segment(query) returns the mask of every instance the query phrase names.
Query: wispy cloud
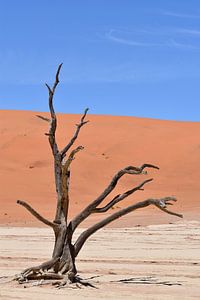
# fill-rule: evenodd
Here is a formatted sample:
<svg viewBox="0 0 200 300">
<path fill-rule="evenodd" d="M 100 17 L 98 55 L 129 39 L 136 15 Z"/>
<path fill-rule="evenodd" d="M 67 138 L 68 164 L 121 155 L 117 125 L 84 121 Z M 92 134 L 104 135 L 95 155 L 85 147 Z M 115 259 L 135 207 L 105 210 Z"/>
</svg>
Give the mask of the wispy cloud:
<svg viewBox="0 0 200 300">
<path fill-rule="evenodd" d="M 151 47 L 160 46 L 160 44 L 156 43 L 142 42 L 135 40 L 126 39 L 122 37 L 117 37 L 117 35 L 118 31 L 111 29 L 111 30 L 105 33 L 105 38 L 111 41 L 122 44 L 138 47 Z"/>
<path fill-rule="evenodd" d="M 166 42 L 166 46 L 171 47 L 183 49 L 187 49 L 200 50 L 200 46 L 192 45 L 194 44 L 184 43 L 180 42 L 174 39 L 169 40 L 171 41 Z"/>
<path fill-rule="evenodd" d="M 187 14 L 183 13 L 176 12 L 170 11 L 162 11 L 162 14 L 168 16 L 180 18 L 200 18 L 200 15 Z"/>
<path fill-rule="evenodd" d="M 153 30 L 150 31 L 146 30 L 141 30 L 127 31 L 111 29 L 104 34 L 104 38 L 109 41 L 119 44 L 126 45 L 134 47 L 164 47 L 184 49 L 200 49 L 200 44 L 196 43 L 192 41 L 188 42 L 184 37 L 185 34 L 195 36 L 200 36 L 200 31 L 196 30 L 176 28 L 171 28 L 167 30 L 166 29 L 160 30 Z M 127 39 L 127 32 L 129 37 Z"/>
</svg>

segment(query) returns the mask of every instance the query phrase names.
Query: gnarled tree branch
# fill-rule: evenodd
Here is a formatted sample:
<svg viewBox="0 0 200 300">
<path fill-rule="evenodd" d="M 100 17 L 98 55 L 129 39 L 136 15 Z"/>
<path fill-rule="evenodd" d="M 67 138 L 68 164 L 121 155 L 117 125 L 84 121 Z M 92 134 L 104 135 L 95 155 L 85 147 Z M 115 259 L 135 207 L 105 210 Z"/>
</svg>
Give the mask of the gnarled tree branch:
<svg viewBox="0 0 200 300">
<path fill-rule="evenodd" d="M 49 93 L 49 107 L 51 116 L 51 120 L 50 124 L 49 133 L 47 134 L 49 137 L 49 142 L 52 149 L 53 155 L 55 155 L 58 153 L 58 149 L 56 141 L 55 134 L 57 126 L 57 120 L 53 104 L 53 99 L 56 88 L 59 82 L 59 75 L 62 65 L 63 64 L 60 64 L 57 71 L 56 76 L 56 78 L 54 83 L 53 88 L 49 88 L 51 87 L 47 84 L 46 85 L 48 89 Z"/>
<path fill-rule="evenodd" d="M 52 88 L 47 84 L 46 85 L 48 89 L 49 95 L 49 108 L 51 117 L 49 131 L 49 132 L 45 134 L 48 136 L 50 146 L 51 146 L 52 151 L 54 158 L 54 170 L 55 180 L 57 195 L 57 206 L 55 218 L 55 223 L 60 223 L 62 218 L 63 214 L 61 210 L 62 192 L 62 184 L 61 180 L 62 172 L 61 164 L 62 160 L 57 144 L 56 139 L 56 135 L 57 121 L 56 114 L 54 109 L 53 100 L 55 91 L 57 86 L 59 82 L 59 75 L 62 65 L 61 63 L 58 67 L 55 78 L 55 80 L 54 84 Z"/>
<path fill-rule="evenodd" d="M 21 200 L 17 200 L 17 203 L 21 205 L 27 209 L 30 213 L 40 221 L 45 224 L 53 228 L 54 229 L 58 228 L 57 227 L 57 224 L 54 223 L 48 220 L 42 216 L 34 209 L 27 203 L 26 202 Z"/>
<path fill-rule="evenodd" d="M 167 209 L 166 207 L 169 205 L 174 205 L 169 201 L 177 201 L 176 198 L 172 197 L 164 197 L 166 198 L 161 198 L 159 201 L 159 203 L 155 202 L 155 206 L 156 206 L 161 210 L 167 213 L 178 217 L 183 218 L 183 215 L 178 213 L 173 212 Z"/>
<path fill-rule="evenodd" d="M 154 205 L 163 211 L 169 214 L 171 214 L 177 216 L 181 218 L 183 217 L 181 214 L 175 213 L 166 209 L 167 205 L 171 205 L 173 204 L 169 201 L 176 201 L 176 198 L 172 197 L 164 197 L 166 198 L 156 199 L 149 199 L 142 201 L 122 209 L 116 212 L 97 223 L 86 230 L 79 236 L 74 246 L 75 250 L 75 256 L 77 256 L 82 247 L 88 238 L 94 233 L 98 230 L 102 228 L 115 220 L 135 210 L 146 207 L 150 205 Z"/>
<path fill-rule="evenodd" d="M 95 208 L 92 212 L 93 213 L 103 213 L 107 211 L 111 208 L 116 204 L 123 200 L 124 199 L 138 190 L 142 190 L 140 189 L 147 183 L 152 181 L 153 180 L 152 178 L 144 181 L 136 187 L 135 187 L 132 189 L 125 192 L 114 197 L 108 204 L 103 207 L 99 208 Z"/>
<path fill-rule="evenodd" d="M 72 161 L 74 160 L 75 156 L 76 153 L 84 149 L 84 148 L 83 146 L 79 146 L 77 147 L 73 150 L 71 152 L 68 158 L 63 164 L 64 167 L 65 165 L 65 169 L 68 169 Z"/>
<path fill-rule="evenodd" d="M 89 109 L 87 109 L 89 108 L 85 109 L 83 116 L 81 118 L 80 123 L 76 125 L 77 127 L 76 131 L 75 131 L 74 135 L 70 141 L 63 149 L 60 153 L 62 158 L 65 157 L 67 151 L 69 150 L 76 140 L 79 134 L 81 127 L 88 123 L 90 121 L 85 121 L 85 118 Z"/>
<path fill-rule="evenodd" d="M 71 221 L 72 225 L 72 229 L 73 233 L 74 231 L 79 224 L 83 221 L 95 210 L 97 206 L 99 206 L 102 202 L 113 190 L 117 184 L 117 183 L 122 176 L 126 174 L 136 175 L 143 174 L 147 174 L 144 171 L 145 168 L 152 168 L 159 169 L 158 167 L 150 164 L 144 164 L 140 167 L 129 166 L 117 172 L 115 176 L 112 179 L 110 183 L 106 189 L 105 189 L 101 195 L 92 202 L 83 210 Z"/>
</svg>

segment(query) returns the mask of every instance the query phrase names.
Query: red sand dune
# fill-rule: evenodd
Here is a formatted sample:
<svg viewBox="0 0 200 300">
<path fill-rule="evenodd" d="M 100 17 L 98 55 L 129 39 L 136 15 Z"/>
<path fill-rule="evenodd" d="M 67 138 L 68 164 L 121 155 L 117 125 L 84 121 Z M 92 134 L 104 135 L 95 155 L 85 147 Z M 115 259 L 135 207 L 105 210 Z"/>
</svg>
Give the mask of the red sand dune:
<svg viewBox="0 0 200 300">
<path fill-rule="evenodd" d="M 199 183 L 200 177 L 200 144 L 199 140 L 200 122 L 184 122 L 168 121 L 130 117 L 88 115 L 89 123 L 83 127 L 76 145 L 82 145 L 86 148 L 78 154 L 72 165 L 71 192 L 71 207 L 71 216 L 96 197 L 106 186 L 116 171 L 129 165 L 139 166 L 144 163 L 151 163 L 159 166 L 161 170 L 150 170 L 148 175 L 133 176 L 129 175 L 124 176 L 113 195 L 131 188 L 145 179 L 153 177 L 154 181 L 145 186 L 145 191 L 139 191 L 118 206 L 120 207 L 150 197 L 158 197 L 175 195 L 178 201 L 172 209 L 183 213 L 186 219 L 199 219 L 200 195 Z M 0 166 L 1 170 L 0 175 L 1 188 L 0 193 L 0 224 L 16 225 L 33 225 L 40 226 L 40 222 L 36 220 L 23 208 L 16 204 L 17 199 L 26 200 L 34 207 L 45 216 L 54 219 L 55 197 L 52 157 L 47 138 L 44 133 L 48 131 L 48 124 L 34 115 L 39 113 L 23 111 L 0 111 Z M 177 221 L 176 217 L 167 215 L 154 208 L 146 208 L 124 217 L 117 224 L 129 226 L 136 224 L 170 222 Z M 79 120 L 79 115 L 58 114 L 58 123 L 57 140 L 62 148 L 72 135 Z M 48 116 L 48 113 L 40 113 L 44 116 Z"/>
</svg>

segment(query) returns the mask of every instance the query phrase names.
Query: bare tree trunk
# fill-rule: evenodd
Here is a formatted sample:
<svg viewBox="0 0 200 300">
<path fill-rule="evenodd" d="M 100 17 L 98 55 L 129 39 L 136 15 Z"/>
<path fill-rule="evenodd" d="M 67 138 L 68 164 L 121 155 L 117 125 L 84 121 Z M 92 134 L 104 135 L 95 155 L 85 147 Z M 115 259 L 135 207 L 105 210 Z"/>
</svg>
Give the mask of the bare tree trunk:
<svg viewBox="0 0 200 300">
<path fill-rule="evenodd" d="M 77 272 L 75 260 L 82 247 L 90 236 L 98 230 L 117 219 L 137 209 L 143 208 L 152 205 L 157 207 L 166 213 L 181 217 L 182 215 L 168 210 L 166 207 L 176 200 L 174 197 L 167 197 L 159 199 L 148 199 L 124 208 L 112 214 L 88 228 L 80 235 L 74 244 L 72 242 L 72 237 L 75 230 L 86 218 L 95 213 L 102 213 L 108 211 L 117 203 L 123 200 L 137 191 L 143 190 L 144 185 L 152 181 L 153 179 L 147 179 L 137 186 L 129 190 L 117 195 L 109 202 L 105 206 L 99 207 L 108 195 L 113 191 L 121 177 L 127 174 L 132 175 L 143 175 L 148 173 L 144 169 L 149 168 L 159 169 L 158 167 L 150 164 L 144 164 L 140 167 L 129 166 L 117 172 L 114 176 L 111 181 L 103 192 L 76 216 L 70 222 L 68 219 L 70 178 L 70 166 L 76 155 L 83 147 L 79 146 L 71 150 L 71 148 L 77 139 L 82 126 L 89 122 L 85 120 L 88 110 L 86 109 L 77 127 L 73 136 L 66 146 L 61 150 L 59 150 L 56 140 L 57 118 L 54 110 L 53 101 L 54 96 L 59 80 L 59 75 L 62 64 L 57 69 L 55 82 L 52 88 L 46 83 L 49 93 L 49 101 L 50 119 L 39 115 L 36 116 L 49 123 L 49 132 L 45 134 L 48 136 L 50 146 L 52 151 L 54 162 L 55 185 L 57 194 L 57 204 L 54 221 L 50 221 L 42 216 L 25 201 L 19 200 L 16 202 L 23 206 L 34 216 L 40 221 L 53 229 L 55 237 L 55 242 L 52 257 L 49 261 L 45 262 L 41 265 L 29 268 L 23 271 L 17 278 L 19 282 L 36 279 L 52 279 L 52 281 L 60 281 L 59 285 L 64 285 L 68 282 L 73 282 L 81 280 L 76 276 Z"/>
</svg>

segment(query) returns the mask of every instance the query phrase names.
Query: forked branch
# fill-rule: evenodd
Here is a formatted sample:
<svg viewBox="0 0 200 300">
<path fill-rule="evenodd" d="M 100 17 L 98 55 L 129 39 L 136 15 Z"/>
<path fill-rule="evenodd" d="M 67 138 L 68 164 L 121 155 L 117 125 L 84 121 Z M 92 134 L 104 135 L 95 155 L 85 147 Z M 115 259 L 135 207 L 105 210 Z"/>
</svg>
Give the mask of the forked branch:
<svg viewBox="0 0 200 300">
<path fill-rule="evenodd" d="M 88 217 L 102 202 L 113 190 L 122 176 L 126 174 L 137 175 L 141 174 L 145 174 L 147 173 L 143 170 L 146 168 L 150 168 L 159 169 L 157 166 L 149 164 L 144 164 L 140 167 L 129 166 L 117 172 L 116 174 L 112 179 L 109 185 L 108 186 L 99 197 L 92 202 L 83 210 L 71 221 L 72 225 L 72 231 L 74 231 L 78 225 Z"/>
<path fill-rule="evenodd" d="M 142 190 L 142 187 L 147 183 L 152 181 L 153 179 L 151 178 L 146 180 L 137 186 L 132 189 L 125 192 L 114 197 L 106 206 L 99 208 L 94 209 L 92 212 L 93 213 L 102 213 L 106 212 L 116 204 L 123 200 L 127 197 L 132 194 L 138 190 Z"/>
<path fill-rule="evenodd" d="M 65 148 L 60 152 L 56 140 L 57 118 L 55 113 L 53 100 L 55 91 L 57 86 L 59 82 L 59 76 L 62 64 L 60 64 L 57 70 L 54 84 L 52 88 L 47 84 L 46 85 L 48 89 L 49 95 L 49 107 L 51 118 L 50 120 L 39 115 L 36 116 L 39 118 L 50 123 L 49 132 L 45 134 L 49 137 L 49 143 L 51 147 L 54 158 L 54 171 L 56 188 L 57 196 L 57 205 L 55 219 L 54 223 L 60 224 L 63 218 L 67 223 L 67 218 L 69 202 L 69 194 L 68 196 L 69 186 L 70 174 L 69 167 L 75 155 L 78 151 L 83 149 L 82 145 L 78 147 L 70 153 L 66 161 L 65 160 L 66 151 L 71 147 L 77 138 L 81 127 L 88 122 L 85 119 L 88 109 L 86 109 L 81 119 L 79 124 L 77 126 L 77 130 L 71 140 Z"/>
<path fill-rule="evenodd" d="M 74 143 L 78 137 L 81 127 L 88 123 L 90 121 L 85 121 L 85 118 L 89 109 L 87 109 L 89 108 L 85 109 L 83 116 L 82 116 L 79 124 L 76 124 L 77 128 L 74 134 L 74 135 L 70 141 L 63 149 L 60 153 L 62 158 L 65 157 L 66 153 L 71 147 Z"/>
<path fill-rule="evenodd" d="M 21 200 L 17 200 L 17 203 L 21 205 L 27 209 L 30 213 L 40 221 L 45 224 L 53 228 L 54 229 L 58 228 L 57 227 L 57 224 L 54 223 L 48 220 L 42 216 L 34 209 L 27 203 L 26 202 Z"/>
<path fill-rule="evenodd" d="M 98 230 L 102 228 L 115 220 L 135 210 L 146 207 L 150 205 L 154 205 L 163 211 L 169 214 L 177 216 L 181 218 L 183 217 L 183 215 L 170 211 L 165 208 L 169 205 L 172 205 L 171 201 L 174 202 L 176 201 L 176 198 L 172 197 L 164 197 L 166 198 L 156 199 L 148 199 L 137 203 L 122 209 L 116 212 L 97 223 L 86 230 L 80 235 L 76 242 L 74 246 L 75 248 L 75 256 L 77 256 L 82 247 L 88 238 L 94 233 Z"/>
<path fill-rule="evenodd" d="M 159 203 L 155 202 L 155 206 L 156 206 L 161 210 L 167 213 L 178 217 L 183 218 L 183 215 L 178 213 L 173 212 L 169 210 L 166 208 L 168 204 L 169 205 L 174 205 L 169 201 L 177 201 L 175 198 L 171 197 L 164 197 L 166 198 L 161 198 L 159 201 Z"/>
<path fill-rule="evenodd" d="M 63 162 L 63 166 L 64 166 L 66 170 L 68 169 L 71 163 L 75 158 L 75 154 L 80 151 L 84 149 L 84 147 L 82 146 L 78 146 L 78 147 L 71 151 L 71 152 L 68 158 L 64 164 Z"/>
</svg>

